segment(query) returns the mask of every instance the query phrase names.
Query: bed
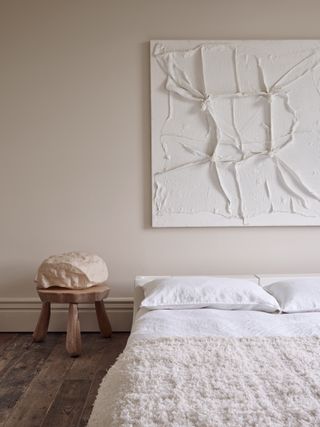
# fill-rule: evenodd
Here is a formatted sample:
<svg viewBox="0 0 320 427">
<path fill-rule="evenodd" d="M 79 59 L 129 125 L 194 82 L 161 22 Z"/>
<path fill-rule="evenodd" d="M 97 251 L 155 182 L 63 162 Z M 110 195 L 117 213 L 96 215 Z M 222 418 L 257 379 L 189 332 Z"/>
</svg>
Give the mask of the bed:
<svg viewBox="0 0 320 427">
<path fill-rule="evenodd" d="M 134 319 L 131 333 L 125 351 L 103 379 L 88 426 L 154 427 L 165 426 L 183 427 L 234 426 L 320 426 L 320 313 L 315 305 L 310 311 L 285 314 L 255 310 L 238 310 L 208 308 L 162 309 L 140 308 L 145 296 L 145 285 L 168 276 L 140 276 L 135 279 L 134 298 Z M 266 290 L 274 283 L 299 279 L 301 275 L 255 275 L 233 277 L 252 282 Z M 320 281 L 320 275 L 302 275 L 301 280 Z M 311 293 L 310 302 L 317 300 L 317 295 Z M 313 282 L 313 289 L 318 290 Z"/>
</svg>

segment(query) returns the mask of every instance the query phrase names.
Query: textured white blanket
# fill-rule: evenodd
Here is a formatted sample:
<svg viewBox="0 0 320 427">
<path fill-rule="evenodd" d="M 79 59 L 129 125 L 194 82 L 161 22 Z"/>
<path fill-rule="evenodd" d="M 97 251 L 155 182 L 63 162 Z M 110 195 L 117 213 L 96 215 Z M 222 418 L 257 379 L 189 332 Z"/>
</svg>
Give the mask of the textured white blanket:
<svg viewBox="0 0 320 427">
<path fill-rule="evenodd" d="M 206 427 L 210 426 L 225 427 L 253 426 L 288 427 L 320 426 L 320 338 L 314 337 L 295 338 L 275 337 L 233 338 L 211 337 L 210 338 L 163 338 L 141 341 L 128 347 L 102 381 L 88 426 L 137 427 L 169 426 L 176 427 Z"/>
</svg>

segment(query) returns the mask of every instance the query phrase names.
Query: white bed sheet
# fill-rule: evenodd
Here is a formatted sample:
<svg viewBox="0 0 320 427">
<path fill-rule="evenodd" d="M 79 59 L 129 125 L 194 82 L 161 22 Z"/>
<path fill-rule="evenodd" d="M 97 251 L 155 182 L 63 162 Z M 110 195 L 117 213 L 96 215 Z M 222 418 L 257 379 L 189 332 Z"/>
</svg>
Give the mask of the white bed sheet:
<svg viewBox="0 0 320 427">
<path fill-rule="evenodd" d="M 287 314 L 273 314 L 256 311 L 238 311 L 207 309 L 179 310 L 153 310 L 139 309 L 134 322 L 129 340 L 129 344 L 140 339 L 174 336 L 220 336 L 241 337 L 264 336 L 303 336 L 320 335 L 320 312 Z"/>
</svg>

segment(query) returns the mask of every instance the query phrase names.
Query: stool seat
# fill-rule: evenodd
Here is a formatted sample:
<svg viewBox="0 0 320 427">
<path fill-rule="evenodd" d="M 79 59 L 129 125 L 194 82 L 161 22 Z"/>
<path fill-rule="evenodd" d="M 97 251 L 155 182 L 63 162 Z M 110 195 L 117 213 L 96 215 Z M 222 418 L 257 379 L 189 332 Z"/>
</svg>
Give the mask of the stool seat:
<svg viewBox="0 0 320 427">
<path fill-rule="evenodd" d="M 68 321 L 67 327 L 66 348 L 68 352 L 71 356 L 79 356 L 81 352 L 81 338 L 78 308 L 78 303 L 94 303 L 98 322 L 101 333 L 105 337 L 110 337 L 112 333 L 111 325 L 105 310 L 103 299 L 109 294 L 110 288 L 103 284 L 84 289 L 70 289 L 58 287 L 52 287 L 45 289 L 41 288 L 37 288 L 38 294 L 42 302 L 42 308 L 37 325 L 33 334 L 33 342 L 40 342 L 44 340 L 46 336 L 49 324 L 51 308 L 51 303 L 65 303 L 69 304 Z"/>
<path fill-rule="evenodd" d="M 61 303 L 93 303 L 97 301 L 101 301 L 103 299 L 109 294 L 110 288 L 105 285 L 97 285 L 92 287 L 84 289 L 73 289 L 57 287 L 51 287 L 46 289 L 42 288 L 37 288 L 38 294 L 42 302 Z"/>
</svg>

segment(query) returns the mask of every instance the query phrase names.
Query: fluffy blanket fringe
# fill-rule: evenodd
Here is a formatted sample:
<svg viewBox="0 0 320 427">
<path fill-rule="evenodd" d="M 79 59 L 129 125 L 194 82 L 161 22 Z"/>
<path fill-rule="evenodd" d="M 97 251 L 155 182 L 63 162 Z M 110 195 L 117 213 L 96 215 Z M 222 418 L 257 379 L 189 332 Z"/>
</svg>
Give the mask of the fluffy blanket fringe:
<svg viewBox="0 0 320 427">
<path fill-rule="evenodd" d="M 140 341 L 129 346 L 119 358 L 102 381 L 88 426 L 93 427 L 214 427 L 289 427 L 320 426 L 320 338 L 316 337 L 287 338 L 281 337 L 230 338 L 216 337 L 175 337 Z"/>
</svg>

